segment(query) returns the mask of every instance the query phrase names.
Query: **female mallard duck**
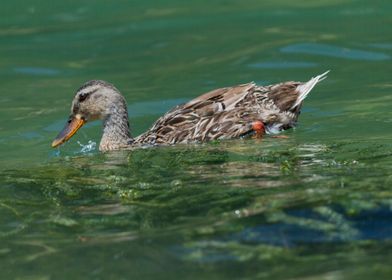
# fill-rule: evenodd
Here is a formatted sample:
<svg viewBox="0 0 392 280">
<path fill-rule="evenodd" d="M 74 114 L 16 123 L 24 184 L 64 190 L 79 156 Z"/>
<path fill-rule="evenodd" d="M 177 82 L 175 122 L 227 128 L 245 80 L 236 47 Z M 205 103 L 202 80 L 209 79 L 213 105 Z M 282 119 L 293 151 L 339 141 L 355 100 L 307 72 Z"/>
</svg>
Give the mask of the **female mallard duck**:
<svg viewBox="0 0 392 280">
<path fill-rule="evenodd" d="M 254 83 L 250 83 L 231 87 L 217 89 L 202 95 L 184 104 L 177 106 L 159 118 L 148 131 L 135 138 L 130 135 L 126 100 L 113 85 L 104 81 L 95 80 L 87 82 L 78 89 L 72 103 L 71 114 L 66 125 L 52 143 L 52 147 L 57 147 L 72 137 L 84 123 L 99 119 L 103 120 L 103 134 L 99 148 L 102 151 L 122 149 L 143 145 L 156 145 L 182 143 L 202 142 L 218 139 L 225 139 L 238 138 L 253 135 L 260 138 L 264 133 L 275 133 L 295 126 L 298 118 L 303 101 L 316 84 L 326 78 L 327 72 L 313 78 L 306 83 L 294 82 L 287 82 L 266 86 L 259 86 Z"/>
</svg>

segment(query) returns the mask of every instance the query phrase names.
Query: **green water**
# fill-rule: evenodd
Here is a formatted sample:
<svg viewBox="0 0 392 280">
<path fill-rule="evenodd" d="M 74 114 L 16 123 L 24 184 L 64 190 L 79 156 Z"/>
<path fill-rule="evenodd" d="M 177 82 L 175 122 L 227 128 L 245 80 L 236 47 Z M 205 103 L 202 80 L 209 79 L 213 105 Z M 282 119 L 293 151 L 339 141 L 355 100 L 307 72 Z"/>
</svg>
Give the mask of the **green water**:
<svg viewBox="0 0 392 280">
<path fill-rule="evenodd" d="M 392 5 L 390 1 L 343 0 L 295 1 L 282 0 L 268 1 L 75 1 L 2 1 L 0 12 L 0 279 L 392 279 L 392 273 L 392 116 L 391 111 Z M 100 123 L 93 123 L 85 127 L 60 150 L 52 150 L 49 145 L 66 120 L 74 92 L 84 82 L 90 79 L 105 79 L 115 84 L 127 98 L 134 136 L 146 130 L 156 118 L 175 105 L 214 88 L 252 81 L 265 84 L 288 80 L 305 81 L 330 69 L 329 78 L 318 85 L 306 100 L 298 129 L 284 133 L 288 139 L 266 138 L 262 141 L 232 141 L 202 145 L 156 148 L 104 154 L 87 148 L 86 143 L 99 143 Z"/>
</svg>

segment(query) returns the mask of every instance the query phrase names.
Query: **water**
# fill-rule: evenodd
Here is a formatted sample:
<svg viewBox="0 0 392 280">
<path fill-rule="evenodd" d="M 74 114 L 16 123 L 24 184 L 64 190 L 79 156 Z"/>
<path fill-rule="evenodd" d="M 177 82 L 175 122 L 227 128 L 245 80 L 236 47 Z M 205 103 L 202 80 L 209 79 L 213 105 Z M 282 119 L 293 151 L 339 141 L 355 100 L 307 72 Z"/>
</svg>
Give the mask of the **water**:
<svg viewBox="0 0 392 280">
<path fill-rule="evenodd" d="M 392 193 L 391 79 L 392 39 L 390 33 L 392 4 L 388 1 L 239 1 L 118 1 L 114 4 L 106 1 L 68 1 L 56 4 L 45 0 L 34 3 L 6 0 L 0 11 L 0 154 L 0 266 L 2 279 L 323 279 L 391 279 Z M 85 127 L 68 143 L 59 150 L 52 150 L 49 145 L 66 120 L 74 91 L 88 79 L 105 79 L 115 84 L 124 94 L 128 102 L 134 136 L 146 130 L 155 119 L 173 106 L 214 88 L 252 81 L 265 84 L 288 80 L 304 80 L 330 69 L 329 78 L 318 85 L 307 99 L 296 130 L 287 132 L 288 139 L 241 140 L 199 145 L 144 149 L 129 152 L 99 153 L 95 146 L 100 136 L 100 123 L 93 123 Z"/>
</svg>

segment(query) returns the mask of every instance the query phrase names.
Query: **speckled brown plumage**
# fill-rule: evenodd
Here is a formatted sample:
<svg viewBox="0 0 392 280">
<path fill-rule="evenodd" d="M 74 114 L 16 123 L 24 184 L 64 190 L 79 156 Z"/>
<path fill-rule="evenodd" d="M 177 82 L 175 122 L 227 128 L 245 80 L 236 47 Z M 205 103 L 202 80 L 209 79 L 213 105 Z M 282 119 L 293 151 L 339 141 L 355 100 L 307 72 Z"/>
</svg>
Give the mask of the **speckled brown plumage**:
<svg viewBox="0 0 392 280">
<path fill-rule="evenodd" d="M 303 100 L 317 83 L 327 77 L 326 72 L 304 83 L 294 82 L 286 82 L 268 86 L 259 86 L 254 83 L 250 83 L 231 87 L 217 89 L 202 95 L 184 104 L 177 106 L 158 119 L 148 131 L 135 138 L 130 137 L 126 103 L 119 91 L 112 85 L 103 81 L 91 81 L 83 85 L 77 92 L 72 105 L 71 118 L 80 119 L 82 123 L 96 119 L 102 119 L 104 123 L 103 135 L 100 145 L 102 151 L 121 149 L 143 145 L 160 145 L 182 143 L 202 142 L 220 139 L 228 139 L 246 137 L 255 133 L 253 123 L 264 124 L 267 133 L 275 133 L 295 126 L 299 115 Z M 71 129 L 66 126 L 53 143 L 52 146 L 58 146 L 73 135 L 80 126 L 65 138 L 64 133 Z"/>
</svg>

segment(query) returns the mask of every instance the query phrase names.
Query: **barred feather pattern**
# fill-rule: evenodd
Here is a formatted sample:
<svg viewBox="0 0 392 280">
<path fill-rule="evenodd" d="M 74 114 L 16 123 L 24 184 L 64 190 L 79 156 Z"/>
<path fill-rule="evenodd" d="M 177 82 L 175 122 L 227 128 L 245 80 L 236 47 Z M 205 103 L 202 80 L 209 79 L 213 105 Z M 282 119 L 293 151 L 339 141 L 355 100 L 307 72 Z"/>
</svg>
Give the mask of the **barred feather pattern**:
<svg viewBox="0 0 392 280">
<path fill-rule="evenodd" d="M 296 125 L 304 97 L 302 93 L 298 88 L 306 88 L 307 83 L 293 82 L 285 82 L 279 84 L 267 86 L 259 86 L 254 83 L 250 83 L 232 87 L 217 89 L 176 107 L 157 120 L 150 130 L 134 139 L 133 145 L 144 144 L 155 145 L 200 142 L 222 139 L 238 138 L 252 134 L 253 128 L 251 124 L 255 121 L 261 121 L 265 124 L 267 133 L 274 133 L 291 128 Z M 316 83 L 313 77 L 312 81 L 312 88 Z M 298 102 L 299 97 L 303 99 Z"/>
</svg>

